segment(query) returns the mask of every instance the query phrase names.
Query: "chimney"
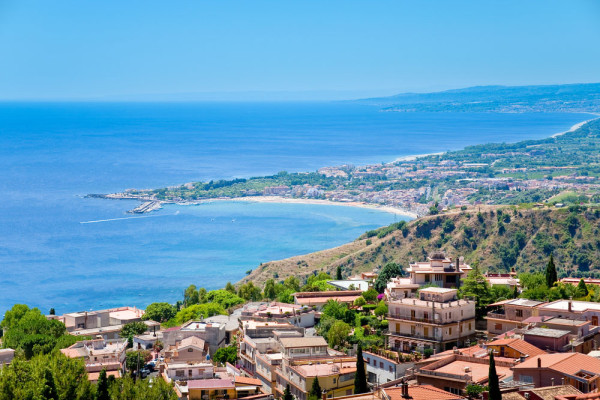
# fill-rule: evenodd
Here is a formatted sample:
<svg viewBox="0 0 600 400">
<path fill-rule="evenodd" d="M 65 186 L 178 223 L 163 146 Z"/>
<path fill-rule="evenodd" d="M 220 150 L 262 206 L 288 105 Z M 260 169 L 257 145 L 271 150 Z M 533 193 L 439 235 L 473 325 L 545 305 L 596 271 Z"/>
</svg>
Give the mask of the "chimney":
<svg viewBox="0 0 600 400">
<path fill-rule="evenodd" d="M 456 258 L 456 270 L 459 271 L 460 269 L 460 256 Z"/>
<path fill-rule="evenodd" d="M 542 367 L 541 359 L 542 358 L 538 356 L 537 361 L 537 367 L 540 368 Z"/>
<path fill-rule="evenodd" d="M 568 311 L 571 312 L 572 312 L 572 302 L 570 299 L 568 302 Z"/>
<path fill-rule="evenodd" d="M 409 399 L 408 386 L 408 384 L 405 380 L 402 384 L 402 397 L 406 399 Z"/>
<path fill-rule="evenodd" d="M 327 392 L 326 390 L 322 390 L 322 400 L 327 400 Z"/>
</svg>

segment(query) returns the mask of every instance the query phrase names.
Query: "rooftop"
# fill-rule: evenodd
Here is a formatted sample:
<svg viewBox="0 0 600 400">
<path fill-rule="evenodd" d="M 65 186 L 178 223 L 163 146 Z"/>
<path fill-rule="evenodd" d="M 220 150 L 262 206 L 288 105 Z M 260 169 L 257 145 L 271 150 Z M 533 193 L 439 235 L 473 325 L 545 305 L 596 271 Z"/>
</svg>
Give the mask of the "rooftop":
<svg viewBox="0 0 600 400">
<path fill-rule="evenodd" d="M 442 390 L 430 385 L 408 385 L 408 393 L 411 400 L 453 400 L 464 399 L 464 397 Z M 388 396 L 390 400 L 404 400 L 402 393 L 402 387 L 384 388 L 383 390 Z"/>
<path fill-rule="evenodd" d="M 570 334 L 570 332 L 565 330 L 552 329 L 536 327 L 523 332 L 523 335 L 536 336 L 554 338 L 558 338 Z"/>
<path fill-rule="evenodd" d="M 356 364 L 355 360 L 350 362 L 335 362 L 329 363 L 296 365 L 292 367 L 294 369 L 300 374 L 305 377 L 326 376 L 342 374 L 351 373 L 356 371 Z"/>
<path fill-rule="evenodd" d="M 443 294 L 453 292 L 457 292 L 457 289 L 446 288 L 434 287 L 429 287 L 420 290 L 421 293 L 434 293 Z"/>
<path fill-rule="evenodd" d="M 600 303 L 588 302 L 582 301 L 562 300 L 559 300 L 552 302 L 539 307 L 541 308 L 551 310 L 569 311 L 569 303 L 571 303 L 571 312 L 583 312 L 587 310 L 600 311 Z"/>
<path fill-rule="evenodd" d="M 510 339 L 502 339 L 496 340 L 487 344 L 487 346 L 505 346 L 513 349 L 523 354 L 530 356 L 534 356 L 542 354 L 546 354 L 546 352 L 527 342 L 523 340 L 516 338 Z"/>
<path fill-rule="evenodd" d="M 517 365 L 513 368 L 514 370 L 525 369 L 534 369 L 538 368 L 538 360 L 540 360 L 541 368 L 549 368 L 570 375 L 574 375 L 583 370 L 599 375 L 600 375 L 600 359 L 579 353 L 557 353 L 553 354 L 546 354 L 533 357 L 528 359 L 522 363 Z"/>
<path fill-rule="evenodd" d="M 224 325 L 217 322 L 195 321 L 188 321 L 188 322 L 181 326 L 180 329 L 182 331 L 205 331 L 207 328 L 212 327 L 219 328 Z"/>
<path fill-rule="evenodd" d="M 327 347 L 327 343 L 323 337 L 319 336 L 313 336 L 311 337 L 280 337 L 279 340 L 284 348 L 310 347 L 320 347 L 324 346 Z"/>
<path fill-rule="evenodd" d="M 231 379 L 201 379 L 199 380 L 191 380 L 187 381 L 187 387 L 190 389 L 231 389 L 235 388 L 234 383 Z"/>
</svg>

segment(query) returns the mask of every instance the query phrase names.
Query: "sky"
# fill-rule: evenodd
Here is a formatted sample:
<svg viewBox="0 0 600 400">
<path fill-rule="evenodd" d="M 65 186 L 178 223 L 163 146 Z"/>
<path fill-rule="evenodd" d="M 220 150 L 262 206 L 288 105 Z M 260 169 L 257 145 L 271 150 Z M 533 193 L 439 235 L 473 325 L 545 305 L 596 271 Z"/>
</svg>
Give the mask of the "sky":
<svg viewBox="0 0 600 400">
<path fill-rule="evenodd" d="M 422 92 L 489 84 L 516 85 L 600 82 L 600 2 L 595 0 L 491 1 L 311 0 L 295 1 L 229 0 L 127 1 L 0 0 L 0 100 L 177 99 L 350 98 L 384 95 L 410 91 Z"/>
</svg>

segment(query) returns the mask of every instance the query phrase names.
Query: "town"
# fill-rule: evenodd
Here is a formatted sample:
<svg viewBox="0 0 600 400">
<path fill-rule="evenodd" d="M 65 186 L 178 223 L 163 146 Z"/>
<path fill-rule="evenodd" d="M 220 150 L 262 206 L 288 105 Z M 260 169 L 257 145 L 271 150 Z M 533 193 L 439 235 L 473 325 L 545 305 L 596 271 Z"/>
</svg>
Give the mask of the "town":
<svg viewBox="0 0 600 400">
<path fill-rule="evenodd" d="M 404 275 L 397 264 L 391 263 L 379 269 L 344 278 L 340 268 L 334 277 L 322 272 L 308 279 L 304 286 L 293 276 L 280 283 L 268 280 L 262 290 L 251 282 L 211 292 L 191 285 L 177 304 L 153 303 L 144 310 L 128 306 L 103 310 L 42 315 L 39 310 L 18 304 L 4 315 L 0 359 L 0 390 L 20 392 L 5 381 L 29 364 L 44 362 L 46 386 L 64 387 L 63 369 L 51 372 L 48 367 L 71 360 L 82 367 L 78 384 L 96 389 L 96 399 L 123 379 L 135 379 L 161 391 L 167 399 L 323 399 L 363 400 L 438 399 L 538 399 L 571 400 L 600 398 L 600 325 L 600 303 L 589 301 L 592 292 L 600 290 L 600 280 L 565 278 L 560 280 L 551 257 L 545 272 L 537 274 L 550 288 L 563 290 L 570 295 L 550 302 L 525 298 L 532 283 L 521 282 L 514 269 L 504 274 L 482 272 L 466 264 L 461 257 L 452 258 L 437 250 L 425 258 L 404 267 Z M 495 295 L 484 302 L 485 293 Z M 533 276 L 520 275 L 530 281 Z"/>
</svg>

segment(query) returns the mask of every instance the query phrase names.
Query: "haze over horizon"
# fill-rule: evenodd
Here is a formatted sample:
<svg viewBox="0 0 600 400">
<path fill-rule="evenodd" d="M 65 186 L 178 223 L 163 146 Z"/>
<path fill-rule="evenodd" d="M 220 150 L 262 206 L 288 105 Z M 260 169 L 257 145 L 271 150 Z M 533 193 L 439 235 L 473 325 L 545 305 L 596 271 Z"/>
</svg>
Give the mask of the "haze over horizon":
<svg viewBox="0 0 600 400">
<path fill-rule="evenodd" d="M 528 85 L 600 82 L 600 49 L 600 3 L 593 1 L 532 1 L 524 4 L 518 1 L 492 2 L 462 1 L 449 3 L 428 1 L 415 3 L 392 1 L 369 3 L 346 1 L 288 3 L 268 1 L 240 2 L 178 2 L 177 7 L 157 1 L 84 3 L 73 1 L 49 2 L 26 0 L 3 2 L 0 6 L 0 50 L 5 57 L 0 65 L 0 100 L 186 100 L 327 100 L 391 95 L 404 92 L 427 92 L 481 85 Z"/>
</svg>

